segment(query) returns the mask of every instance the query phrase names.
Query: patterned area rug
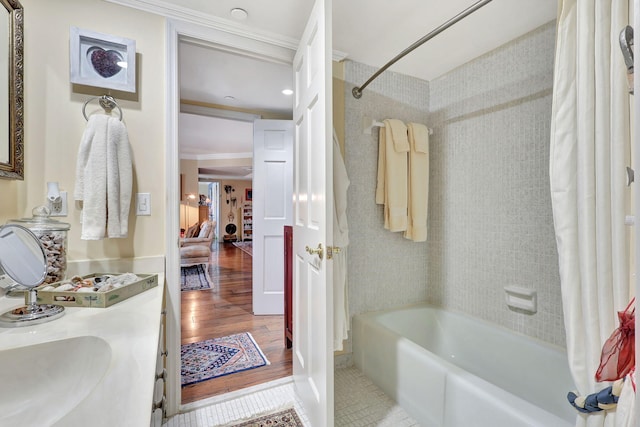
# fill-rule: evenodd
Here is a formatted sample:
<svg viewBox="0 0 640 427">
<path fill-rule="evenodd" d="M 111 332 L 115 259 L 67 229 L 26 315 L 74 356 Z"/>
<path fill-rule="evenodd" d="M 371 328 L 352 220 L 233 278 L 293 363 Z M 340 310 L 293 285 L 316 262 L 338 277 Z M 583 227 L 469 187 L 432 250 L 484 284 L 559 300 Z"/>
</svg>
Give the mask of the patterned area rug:
<svg viewBox="0 0 640 427">
<path fill-rule="evenodd" d="M 258 416 L 249 420 L 248 420 L 226 424 L 225 427 L 300 427 L 304 427 L 304 426 L 295 410 L 292 407 L 275 413 Z"/>
<path fill-rule="evenodd" d="M 241 242 L 233 242 L 233 245 L 237 247 L 249 255 L 252 256 L 252 241 L 243 241 Z"/>
<path fill-rule="evenodd" d="M 181 291 L 202 290 L 212 289 L 212 283 L 205 265 L 199 264 L 193 266 L 181 267 Z"/>
<path fill-rule="evenodd" d="M 181 356 L 182 366 L 181 370 L 182 386 L 191 384 L 263 366 L 270 364 L 249 332 L 187 344 L 181 345 Z"/>
</svg>

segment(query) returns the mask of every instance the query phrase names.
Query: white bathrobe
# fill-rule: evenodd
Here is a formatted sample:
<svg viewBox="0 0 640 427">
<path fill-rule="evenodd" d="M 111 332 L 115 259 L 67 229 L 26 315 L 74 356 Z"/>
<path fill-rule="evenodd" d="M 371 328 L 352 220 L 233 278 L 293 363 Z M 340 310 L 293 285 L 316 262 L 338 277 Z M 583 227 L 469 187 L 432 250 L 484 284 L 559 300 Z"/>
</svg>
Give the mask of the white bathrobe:
<svg viewBox="0 0 640 427">
<path fill-rule="evenodd" d="M 334 204 L 333 245 L 340 248 L 340 252 L 333 255 L 333 276 L 334 290 L 333 294 L 334 302 L 334 351 L 341 351 L 343 347 L 343 341 L 348 338 L 349 321 L 347 278 L 347 247 L 349 243 L 349 238 L 347 218 L 347 191 L 350 183 L 344 162 L 340 152 L 337 136 L 334 130 L 333 145 L 333 188 Z"/>
<path fill-rule="evenodd" d="M 76 183 L 74 191 L 74 199 L 83 202 L 81 238 L 85 240 L 99 240 L 105 237 L 114 238 L 125 238 L 128 233 L 128 218 L 132 193 L 132 169 L 131 152 L 126 128 L 120 120 L 106 115 L 95 114 L 90 116 L 79 147 L 76 171 Z"/>
</svg>

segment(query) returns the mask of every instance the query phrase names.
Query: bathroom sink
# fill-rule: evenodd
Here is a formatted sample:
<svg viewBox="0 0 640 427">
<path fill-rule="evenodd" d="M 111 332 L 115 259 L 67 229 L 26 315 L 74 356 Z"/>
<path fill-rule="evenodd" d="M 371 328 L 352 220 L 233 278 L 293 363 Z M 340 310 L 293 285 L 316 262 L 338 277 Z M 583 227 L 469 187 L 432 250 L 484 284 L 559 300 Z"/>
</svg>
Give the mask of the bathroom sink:
<svg viewBox="0 0 640 427">
<path fill-rule="evenodd" d="M 51 425 L 62 418 L 76 407 L 95 387 L 101 380 L 110 364 L 111 356 L 111 347 L 102 339 L 90 336 L 81 336 L 72 338 L 0 351 L 0 425 L 15 426 L 36 426 Z"/>
</svg>

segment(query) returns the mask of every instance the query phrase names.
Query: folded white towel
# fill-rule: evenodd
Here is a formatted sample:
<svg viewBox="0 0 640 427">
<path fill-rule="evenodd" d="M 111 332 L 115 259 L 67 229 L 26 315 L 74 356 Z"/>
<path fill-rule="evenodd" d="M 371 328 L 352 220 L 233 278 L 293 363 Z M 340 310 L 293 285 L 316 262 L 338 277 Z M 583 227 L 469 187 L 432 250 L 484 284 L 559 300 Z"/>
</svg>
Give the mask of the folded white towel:
<svg viewBox="0 0 640 427">
<path fill-rule="evenodd" d="M 128 218 L 132 189 L 132 169 L 130 148 L 126 129 L 119 119 L 95 113 L 89 119 L 79 147 L 76 171 L 76 185 L 74 191 L 74 199 L 83 202 L 81 239 L 86 240 L 98 240 L 106 237 L 122 238 L 128 235 Z"/>
</svg>

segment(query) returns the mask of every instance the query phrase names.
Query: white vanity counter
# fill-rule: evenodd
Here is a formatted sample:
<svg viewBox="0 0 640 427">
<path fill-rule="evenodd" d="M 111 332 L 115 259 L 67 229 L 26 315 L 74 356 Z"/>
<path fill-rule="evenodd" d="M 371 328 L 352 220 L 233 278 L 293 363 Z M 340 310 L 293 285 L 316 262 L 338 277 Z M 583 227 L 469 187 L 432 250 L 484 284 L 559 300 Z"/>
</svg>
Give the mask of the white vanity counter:
<svg viewBox="0 0 640 427">
<path fill-rule="evenodd" d="M 82 401 L 62 418 L 47 419 L 48 425 L 69 426 L 136 426 L 147 427 L 150 422 L 160 326 L 164 284 L 164 275 L 159 273 L 157 286 L 107 308 L 85 308 L 65 307 L 65 314 L 60 318 L 44 324 L 14 328 L 0 328 L 0 351 L 76 337 L 90 336 L 100 338 L 106 342 L 111 350 L 111 357 L 103 377 Z M 0 391 L 0 397 L 3 393 L 24 394 L 24 405 L 41 412 L 50 402 L 65 401 L 66 395 L 51 395 L 49 402 L 34 401 L 29 390 Z M 24 304 L 23 299 L 2 297 L 0 301 L 0 311 L 3 312 Z M 29 376 L 29 371 L 16 360 L 16 366 L 0 365 L 0 384 L 5 375 L 20 368 L 22 375 Z M 68 363 L 72 366 L 85 356 L 69 348 Z M 0 425 L 8 425 L 6 417 L 10 415 L 0 412 Z M 47 358 L 47 354 L 43 351 L 42 358 Z M 41 385 L 46 388 L 46 379 Z M 26 427 L 31 424 L 19 424 Z"/>
</svg>

